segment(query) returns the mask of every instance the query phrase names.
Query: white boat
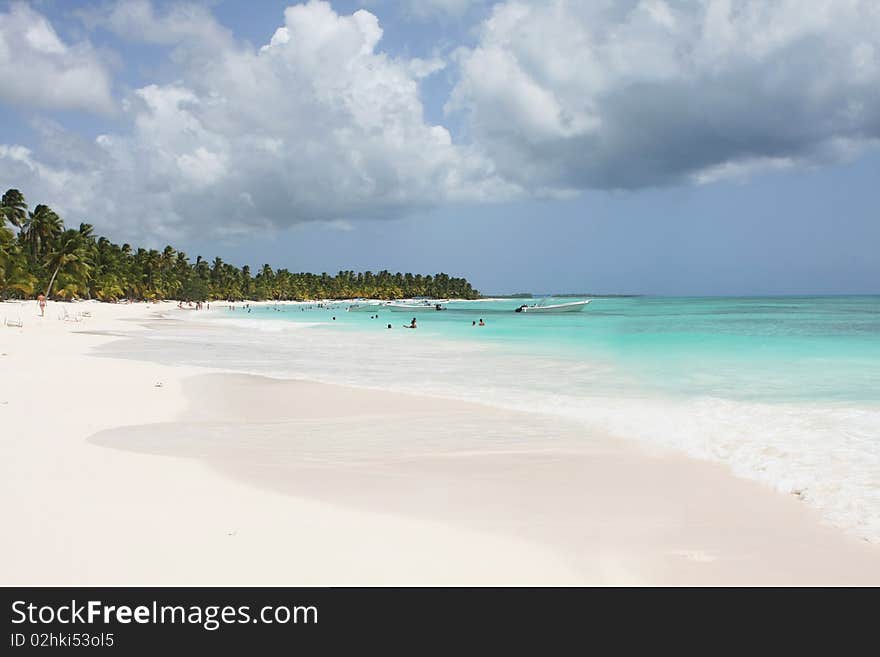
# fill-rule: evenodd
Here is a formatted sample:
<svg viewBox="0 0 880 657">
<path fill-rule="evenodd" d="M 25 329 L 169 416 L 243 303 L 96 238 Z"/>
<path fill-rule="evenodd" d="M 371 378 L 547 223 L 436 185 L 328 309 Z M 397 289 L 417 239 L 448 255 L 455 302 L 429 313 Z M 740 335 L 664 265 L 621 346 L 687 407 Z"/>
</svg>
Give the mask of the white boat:
<svg viewBox="0 0 880 657">
<path fill-rule="evenodd" d="M 356 303 L 358 304 L 353 304 L 348 307 L 348 312 L 375 312 L 387 307 L 381 303 Z"/>
<path fill-rule="evenodd" d="M 522 313 L 536 313 L 555 314 L 562 313 L 579 312 L 583 310 L 590 300 L 586 300 L 559 304 L 542 305 L 538 304 L 534 305 L 523 305 L 516 309 L 515 312 Z"/>
<path fill-rule="evenodd" d="M 439 303 L 424 303 L 420 304 L 390 304 L 386 307 L 396 312 L 412 312 L 437 311 L 446 310 L 446 307 Z"/>
</svg>

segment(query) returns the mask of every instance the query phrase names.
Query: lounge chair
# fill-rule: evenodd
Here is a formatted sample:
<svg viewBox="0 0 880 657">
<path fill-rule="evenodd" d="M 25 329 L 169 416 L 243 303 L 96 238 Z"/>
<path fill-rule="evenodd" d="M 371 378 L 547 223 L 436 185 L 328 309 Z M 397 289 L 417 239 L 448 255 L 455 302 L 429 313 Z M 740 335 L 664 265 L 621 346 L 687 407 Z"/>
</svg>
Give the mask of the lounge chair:
<svg viewBox="0 0 880 657">
<path fill-rule="evenodd" d="M 79 313 L 69 313 L 67 309 L 68 308 L 64 308 L 64 312 L 63 317 L 64 321 L 69 321 L 80 322 L 81 320 Z"/>
</svg>

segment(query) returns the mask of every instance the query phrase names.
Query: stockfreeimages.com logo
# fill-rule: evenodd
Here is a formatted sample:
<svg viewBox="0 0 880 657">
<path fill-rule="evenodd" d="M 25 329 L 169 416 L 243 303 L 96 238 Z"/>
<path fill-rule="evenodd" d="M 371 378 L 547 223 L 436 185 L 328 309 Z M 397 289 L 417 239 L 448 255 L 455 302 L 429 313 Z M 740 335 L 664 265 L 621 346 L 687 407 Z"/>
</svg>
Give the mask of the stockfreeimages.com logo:
<svg viewBox="0 0 880 657">
<path fill-rule="evenodd" d="M 39 605 L 19 600 L 12 603 L 12 623 L 36 625 L 51 624 L 140 624 L 189 624 L 198 625 L 209 631 L 218 630 L 222 625 L 251 623 L 274 624 L 315 624 L 319 621 L 317 607 L 309 605 L 277 606 L 263 606 L 254 613 L 250 606 L 192 605 L 166 605 L 153 601 L 148 605 L 111 605 L 94 599 L 81 604 L 73 599 L 69 604 L 51 605 Z"/>
</svg>

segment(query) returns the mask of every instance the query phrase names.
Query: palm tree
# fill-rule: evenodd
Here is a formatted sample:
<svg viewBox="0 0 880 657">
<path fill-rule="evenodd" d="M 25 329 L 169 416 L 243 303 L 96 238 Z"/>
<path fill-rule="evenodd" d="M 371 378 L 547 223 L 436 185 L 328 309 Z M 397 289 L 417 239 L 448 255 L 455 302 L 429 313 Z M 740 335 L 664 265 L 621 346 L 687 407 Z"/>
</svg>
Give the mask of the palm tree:
<svg viewBox="0 0 880 657">
<path fill-rule="evenodd" d="M 54 282 L 59 272 L 63 270 L 68 271 L 75 277 L 83 280 L 87 277 L 90 267 L 90 254 L 82 235 L 78 230 L 68 229 L 63 232 L 50 252 L 46 261 L 46 266 L 50 269 L 54 269 L 44 295 L 49 299 Z"/>
<path fill-rule="evenodd" d="M 50 207 L 41 204 L 36 206 L 33 212 L 28 213 L 28 217 L 23 226 L 23 234 L 24 242 L 29 246 L 34 259 L 39 260 L 45 255 L 48 245 L 58 238 L 64 229 L 62 220 Z"/>
<path fill-rule="evenodd" d="M 4 235 L 11 237 L 11 233 L 4 228 L 0 228 L 0 299 L 4 298 L 9 291 L 17 292 L 19 296 L 29 296 L 33 294 L 38 279 L 29 272 L 26 255 L 18 244 L 11 240 L 7 240 Z"/>
<path fill-rule="evenodd" d="M 358 296 L 390 298 L 424 295 L 466 298 L 476 298 L 478 294 L 466 279 L 453 277 L 441 272 L 432 276 L 419 274 L 341 270 L 334 277 L 328 274 L 294 273 L 284 268 L 274 271 L 267 263 L 254 275 L 248 266 L 238 268 L 217 258 L 210 262 L 200 256 L 191 264 L 185 254 L 168 245 L 163 251 L 114 244 L 104 237 L 96 237 L 92 224 L 80 223 L 78 230 L 66 230 L 60 217 L 46 205 L 38 205 L 29 213 L 23 194 L 10 188 L 0 199 L 0 295 L 32 296 L 37 288 L 45 287 L 47 297 L 55 290 L 56 295 L 70 297 L 82 294 L 104 300 L 114 300 L 124 295 L 134 299 L 156 299 L 176 295 L 195 300 L 256 298 L 279 300 Z M 7 220 L 20 229 L 17 235 L 5 226 Z"/>
<path fill-rule="evenodd" d="M 12 253 L 14 246 L 14 234 L 2 224 L 5 223 L 5 215 L 0 215 L 0 244 L 0 292 L 6 288 L 7 275 L 12 261 Z"/>
<path fill-rule="evenodd" d="M 80 234 L 84 239 L 89 240 L 93 239 L 93 225 L 88 223 L 80 223 L 79 230 Z"/>
<path fill-rule="evenodd" d="M 24 223 L 28 216 L 27 205 L 24 197 L 20 191 L 16 189 L 10 189 L 5 192 L 0 200 L 0 228 L 6 219 L 13 225 L 20 228 Z"/>
</svg>

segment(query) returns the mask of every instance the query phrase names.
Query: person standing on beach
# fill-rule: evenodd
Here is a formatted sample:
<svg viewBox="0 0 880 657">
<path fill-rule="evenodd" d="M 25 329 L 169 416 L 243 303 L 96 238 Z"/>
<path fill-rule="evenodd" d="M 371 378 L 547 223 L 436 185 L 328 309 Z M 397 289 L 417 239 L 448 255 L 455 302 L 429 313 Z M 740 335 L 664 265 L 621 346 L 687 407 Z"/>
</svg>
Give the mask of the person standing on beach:
<svg viewBox="0 0 880 657">
<path fill-rule="evenodd" d="M 45 312 L 46 304 L 46 298 L 43 294 L 39 294 L 37 298 L 40 311 L 40 316 L 43 317 Z"/>
</svg>

